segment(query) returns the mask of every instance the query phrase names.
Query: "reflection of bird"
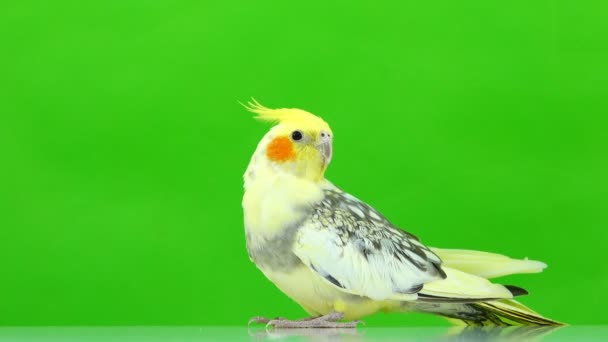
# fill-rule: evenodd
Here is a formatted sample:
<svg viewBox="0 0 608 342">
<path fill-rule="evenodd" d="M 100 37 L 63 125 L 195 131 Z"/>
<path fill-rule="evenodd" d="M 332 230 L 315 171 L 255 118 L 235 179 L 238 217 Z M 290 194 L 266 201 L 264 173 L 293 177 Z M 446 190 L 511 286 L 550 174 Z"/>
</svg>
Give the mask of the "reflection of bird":
<svg viewBox="0 0 608 342">
<path fill-rule="evenodd" d="M 269 329 L 259 330 L 249 329 L 248 333 L 253 339 L 262 340 L 267 340 L 288 339 L 293 340 L 293 337 L 301 337 L 297 340 L 320 342 L 354 342 L 367 341 L 364 335 L 359 331 L 355 329 L 343 328 L 295 328 L 291 329 Z"/>
<path fill-rule="evenodd" d="M 332 132 L 328 124 L 319 117 L 298 109 L 268 109 L 254 102 L 247 108 L 257 114 L 260 120 L 278 122 L 260 141 L 244 176 L 245 190 L 243 201 L 247 247 L 251 259 L 275 285 L 304 308 L 314 318 L 299 320 L 253 318 L 258 322 L 266 322 L 276 327 L 353 327 L 357 322 L 336 322 L 341 319 L 353 320 L 381 311 L 419 311 L 441 315 L 453 321 L 475 325 L 545 324 L 560 324 L 538 314 L 511 298 L 528 293 L 519 287 L 494 284 L 486 279 L 510 274 L 539 272 L 547 265 L 536 261 L 511 259 L 501 255 L 472 251 L 428 248 L 415 236 L 396 227 L 372 207 L 338 188 L 323 177 L 332 156 Z"/>
<path fill-rule="evenodd" d="M 429 341 L 436 342 L 461 342 L 520 341 L 534 342 L 541 341 L 556 330 L 562 328 L 561 326 L 535 325 L 527 325 L 523 326 L 456 326 L 447 328 L 439 327 L 380 328 L 360 330 L 343 328 L 330 329 L 324 328 L 264 329 L 249 329 L 249 335 L 255 339 L 262 340 L 292 339 L 299 336 L 302 340 L 308 340 L 317 342 L 324 341 L 349 342 L 394 340 L 397 335 L 400 342 L 412 341 L 419 342 Z"/>
<path fill-rule="evenodd" d="M 479 326 L 453 327 L 455 329 L 448 332 L 447 336 L 439 340 L 446 342 L 473 341 L 483 342 L 486 341 L 528 341 L 526 342 L 540 341 L 553 332 L 562 327 L 553 325 L 526 325 L 524 326 Z"/>
</svg>

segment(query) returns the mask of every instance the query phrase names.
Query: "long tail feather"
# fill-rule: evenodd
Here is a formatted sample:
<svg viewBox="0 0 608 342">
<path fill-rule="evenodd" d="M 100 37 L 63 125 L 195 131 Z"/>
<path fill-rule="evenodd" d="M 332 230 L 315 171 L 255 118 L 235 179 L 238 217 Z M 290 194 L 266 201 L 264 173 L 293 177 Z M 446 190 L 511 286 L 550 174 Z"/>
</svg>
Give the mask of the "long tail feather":
<svg viewBox="0 0 608 342">
<path fill-rule="evenodd" d="M 460 325 L 481 326 L 540 325 L 563 325 L 563 323 L 544 317 L 511 297 L 528 294 L 526 290 L 516 286 L 491 284 L 486 279 L 521 273 L 534 273 L 541 272 L 547 266 L 542 262 L 524 259 L 520 260 L 510 258 L 499 254 L 468 250 L 432 248 L 432 249 L 443 261 L 442 265 L 449 277 L 445 279 L 425 284 L 419 295 L 415 310 L 443 316 L 452 322 Z M 490 295 L 485 298 L 475 297 L 481 293 Z"/>
<path fill-rule="evenodd" d="M 525 259 L 515 259 L 499 254 L 469 250 L 431 248 L 443 261 L 443 266 L 452 268 L 489 279 L 513 274 L 528 273 L 538 273 L 548 266 L 543 262 Z"/>
<path fill-rule="evenodd" d="M 486 312 L 494 314 L 505 325 L 564 325 L 563 323 L 547 318 L 541 315 L 522 304 L 514 300 L 502 300 L 500 301 L 486 302 L 474 304 L 477 308 Z"/>
<path fill-rule="evenodd" d="M 480 326 L 502 326 L 525 325 L 564 325 L 563 323 L 544 317 L 518 302 L 512 299 L 505 299 L 507 300 L 492 301 L 476 303 L 443 303 L 439 304 L 417 303 L 417 310 L 422 312 L 431 313 L 442 316 L 457 325 Z"/>
</svg>

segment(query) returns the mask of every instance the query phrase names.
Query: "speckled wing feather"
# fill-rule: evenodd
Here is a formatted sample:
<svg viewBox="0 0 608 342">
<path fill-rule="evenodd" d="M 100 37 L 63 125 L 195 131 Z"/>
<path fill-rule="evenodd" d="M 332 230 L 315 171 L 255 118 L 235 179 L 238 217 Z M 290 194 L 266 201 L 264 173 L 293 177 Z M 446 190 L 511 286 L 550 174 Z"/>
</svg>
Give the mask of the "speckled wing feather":
<svg viewBox="0 0 608 342">
<path fill-rule="evenodd" d="M 446 277 L 441 268 L 441 259 L 414 236 L 394 226 L 376 210 L 352 196 L 336 188 L 324 189 L 325 198 L 316 205 L 310 216 L 303 224 L 297 235 L 293 251 L 307 266 L 336 287 L 347 293 L 364 296 L 377 300 L 393 299 L 400 300 L 414 300 L 424 283 Z"/>
</svg>

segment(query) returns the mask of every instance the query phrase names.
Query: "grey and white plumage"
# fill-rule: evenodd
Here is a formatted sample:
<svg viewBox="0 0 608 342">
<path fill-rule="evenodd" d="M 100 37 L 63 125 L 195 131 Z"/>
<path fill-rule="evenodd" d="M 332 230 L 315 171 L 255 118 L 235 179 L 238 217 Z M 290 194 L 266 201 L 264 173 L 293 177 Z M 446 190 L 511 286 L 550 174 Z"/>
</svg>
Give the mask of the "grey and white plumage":
<svg viewBox="0 0 608 342">
<path fill-rule="evenodd" d="M 335 285 L 350 293 L 365 296 L 376 300 L 395 299 L 412 299 L 408 295 L 416 293 L 422 289 L 424 283 L 434 280 L 445 278 L 446 274 L 442 271 L 440 258 L 420 242 L 418 238 L 394 226 L 375 209 L 351 195 L 335 188 L 324 189 L 324 199 L 313 207 L 309 216 L 303 223 L 297 234 L 294 252 L 303 262 Z M 358 269 L 366 269 L 366 273 L 357 272 Z"/>
<path fill-rule="evenodd" d="M 245 190 L 243 205 L 247 247 L 251 260 L 278 288 L 303 307 L 311 315 L 325 315 L 306 323 L 282 322 L 287 326 L 311 326 L 327 324 L 337 318 L 356 319 L 381 311 L 416 311 L 431 312 L 468 322 L 496 323 L 496 316 L 502 322 L 518 322 L 538 324 L 555 324 L 512 300 L 514 295 L 525 293 L 522 289 L 492 283 L 487 278 L 507 274 L 540 272 L 546 265 L 532 260 L 516 260 L 500 255 L 475 251 L 428 248 L 415 236 L 398 228 L 372 207 L 336 187 L 323 177 L 332 155 L 332 131 L 323 120 L 305 111 L 294 109 L 271 110 L 255 103 L 249 108 L 263 120 L 281 122 L 270 130 L 260 142 L 245 173 Z"/>
</svg>

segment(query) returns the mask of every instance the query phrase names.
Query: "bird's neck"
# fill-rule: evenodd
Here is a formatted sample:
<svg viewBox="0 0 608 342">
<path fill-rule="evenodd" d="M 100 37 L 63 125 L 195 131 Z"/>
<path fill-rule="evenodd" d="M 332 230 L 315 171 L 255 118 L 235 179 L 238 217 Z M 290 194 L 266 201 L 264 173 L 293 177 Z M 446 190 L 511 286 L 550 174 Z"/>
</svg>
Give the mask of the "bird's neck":
<svg viewBox="0 0 608 342">
<path fill-rule="evenodd" d="M 297 176 L 291 172 L 286 172 L 283 168 L 279 167 L 268 161 L 266 157 L 254 154 L 244 176 L 244 185 L 245 191 L 242 204 L 244 209 L 245 225 L 249 234 L 270 236 L 279 233 L 291 224 L 299 222 L 308 212 L 311 206 L 322 200 L 324 179 L 317 181 Z"/>
<path fill-rule="evenodd" d="M 251 184 L 260 181 L 264 182 L 270 179 L 281 178 L 306 181 L 321 184 L 325 181 L 324 174 L 326 166 L 320 163 L 308 162 L 310 163 L 296 162 L 289 161 L 280 163 L 270 161 L 266 156 L 266 147 L 261 143 L 252 157 L 244 175 L 244 184 L 245 190 Z"/>
</svg>

